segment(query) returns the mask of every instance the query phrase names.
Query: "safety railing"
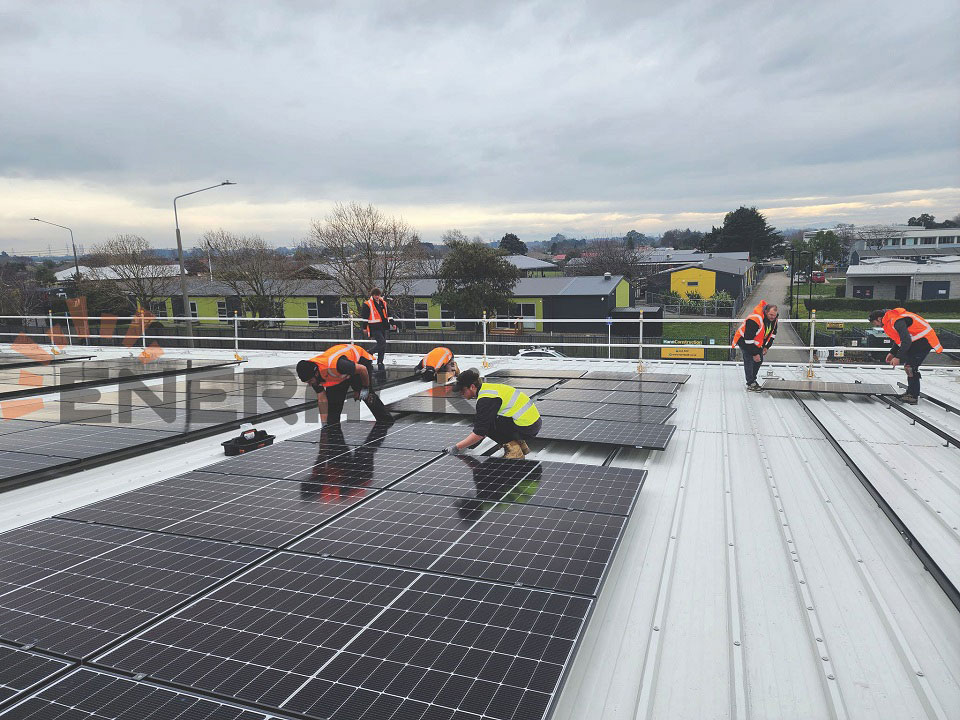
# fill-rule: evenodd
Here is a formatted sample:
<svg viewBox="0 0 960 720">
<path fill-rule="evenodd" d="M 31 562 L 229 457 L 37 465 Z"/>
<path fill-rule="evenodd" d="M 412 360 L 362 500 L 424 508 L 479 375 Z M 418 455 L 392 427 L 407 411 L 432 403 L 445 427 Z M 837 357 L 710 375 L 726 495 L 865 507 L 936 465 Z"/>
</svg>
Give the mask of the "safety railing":
<svg viewBox="0 0 960 720">
<path fill-rule="evenodd" d="M 351 315 L 339 317 L 275 317 L 269 318 L 227 317 L 175 317 L 155 318 L 149 314 L 126 316 L 48 315 L 0 316 L 0 341 L 13 344 L 32 343 L 57 347 L 111 345 L 139 346 L 143 349 L 166 342 L 173 348 L 198 342 L 209 343 L 208 349 L 231 349 L 239 353 L 258 343 L 281 350 L 284 344 L 300 349 L 349 342 L 372 342 L 362 329 L 367 320 Z M 732 334 L 743 320 L 738 318 L 648 318 L 638 310 L 639 318 L 515 318 L 491 317 L 446 319 L 394 318 L 395 325 L 410 328 L 415 337 L 387 338 L 387 344 L 427 349 L 446 342 L 475 350 L 477 355 L 489 356 L 491 348 L 527 348 L 534 346 L 606 349 L 608 357 L 643 359 L 645 350 L 666 349 L 729 350 Z M 802 344 L 775 344 L 774 351 L 805 351 L 808 362 L 813 362 L 818 352 L 888 353 L 886 341 L 875 345 L 817 345 L 817 329 L 832 324 L 852 324 L 859 327 L 868 327 L 865 317 L 817 319 L 815 310 L 808 319 L 780 318 L 779 325 L 796 327 Z M 650 326 L 682 326 L 688 324 L 726 326 L 726 332 L 715 333 L 714 344 L 650 333 Z M 502 327 L 505 322 L 543 326 L 581 326 L 590 332 L 577 333 L 566 330 L 558 337 L 554 332 L 531 331 L 525 340 L 511 340 Z M 427 322 L 475 326 L 474 332 L 441 327 L 422 327 Z M 936 327 L 960 325 L 959 317 L 929 321 Z M 172 334 L 166 330 L 184 330 L 187 322 L 193 323 L 194 335 Z M 960 347 L 944 347 L 944 355 L 960 354 Z M 259 327 L 265 324 L 281 325 L 281 329 Z M 565 336 L 580 334 L 586 337 L 570 340 Z M 267 333 L 285 333 L 284 337 L 270 337 Z M 208 335 L 215 329 L 227 331 Z"/>
</svg>

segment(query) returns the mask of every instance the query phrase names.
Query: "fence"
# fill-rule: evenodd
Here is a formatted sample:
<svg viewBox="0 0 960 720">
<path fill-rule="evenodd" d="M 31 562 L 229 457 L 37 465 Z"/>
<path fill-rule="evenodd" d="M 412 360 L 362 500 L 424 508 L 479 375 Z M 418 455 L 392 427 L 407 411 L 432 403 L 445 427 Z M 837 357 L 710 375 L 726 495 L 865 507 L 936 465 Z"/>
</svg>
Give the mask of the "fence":
<svg viewBox="0 0 960 720">
<path fill-rule="evenodd" d="M 719 300 L 710 298 L 698 300 L 682 299 L 678 300 L 674 297 L 656 293 L 646 292 L 645 301 L 647 305 L 661 305 L 664 309 L 664 314 L 687 315 L 698 315 L 706 317 L 713 317 L 736 318 L 743 303 L 743 299 Z"/>
<path fill-rule="evenodd" d="M 0 316 L 0 342 L 11 342 L 14 349 L 26 353 L 38 345 L 67 346 L 186 347 L 241 351 L 260 350 L 315 352 L 335 343 L 368 342 L 361 328 L 366 321 L 351 317 L 331 319 L 338 324 L 324 327 L 260 328 L 266 322 L 307 321 L 313 318 L 233 318 L 225 324 L 199 325 L 202 321 L 221 322 L 217 317 L 191 319 L 194 336 L 187 336 L 186 318 L 170 318 L 175 324 L 165 326 L 141 316 L 117 317 Z M 734 354 L 725 343 L 739 319 L 685 318 L 646 320 L 647 327 L 665 327 L 662 336 L 644 335 L 644 319 L 641 312 L 639 319 L 542 319 L 542 324 L 607 324 L 607 337 L 593 333 L 493 335 L 496 318 L 458 319 L 458 324 L 471 323 L 478 329 L 468 332 L 407 329 L 387 338 L 392 352 L 424 353 L 438 345 L 450 347 L 455 353 L 490 356 L 515 354 L 521 348 L 547 345 L 572 358 L 646 359 L 671 356 L 682 359 L 730 360 Z M 825 321 L 817 321 L 815 312 L 810 319 L 782 319 L 780 324 L 793 324 L 805 345 L 776 345 L 775 350 L 798 351 L 811 363 L 816 356 L 815 349 L 855 351 L 874 362 L 880 362 L 887 351 L 886 343 L 856 330 L 848 337 L 822 331 Z M 943 327 L 960 325 L 960 317 L 933 321 L 943 340 L 946 355 L 960 360 L 960 335 Z M 717 324 L 713 343 L 673 337 L 686 334 L 676 330 L 685 323 Z M 637 331 L 633 335 L 612 334 L 613 324 L 627 324 Z M 677 350 L 704 350 L 703 358 L 694 358 Z M 863 318 L 843 320 L 831 318 L 829 322 L 863 323 Z M 416 319 L 397 319 L 400 324 L 416 324 Z"/>
</svg>

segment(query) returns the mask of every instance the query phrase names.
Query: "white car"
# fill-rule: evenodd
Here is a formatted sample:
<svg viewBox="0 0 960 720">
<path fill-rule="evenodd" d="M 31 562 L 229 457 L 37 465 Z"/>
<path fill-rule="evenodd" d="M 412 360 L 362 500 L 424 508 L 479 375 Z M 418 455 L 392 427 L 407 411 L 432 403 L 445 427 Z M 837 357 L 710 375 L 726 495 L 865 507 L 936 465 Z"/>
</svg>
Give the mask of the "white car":
<svg viewBox="0 0 960 720">
<path fill-rule="evenodd" d="M 534 357 L 549 358 L 565 358 L 569 357 L 552 348 L 544 347 L 534 348 L 522 349 L 518 352 L 517 357 L 521 357 L 530 358 Z"/>
</svg>

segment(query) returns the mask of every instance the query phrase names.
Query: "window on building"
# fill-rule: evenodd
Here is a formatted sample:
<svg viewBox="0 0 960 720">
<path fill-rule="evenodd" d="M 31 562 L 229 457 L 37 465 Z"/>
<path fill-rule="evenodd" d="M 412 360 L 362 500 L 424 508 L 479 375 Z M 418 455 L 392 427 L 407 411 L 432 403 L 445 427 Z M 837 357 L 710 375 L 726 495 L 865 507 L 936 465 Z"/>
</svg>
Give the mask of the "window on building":
<svg viewBox="0 0 960 720">
<path fill-rule="evenodd" d="M 933 237 L 925 237 L 927 238 L 922 238 L 922 243 L 920 244 L 927 245 L 935 245 L 937 241 L 937 238 Z"/>
<path fill-rule="evenodd" d="M 319 310 L 317 302 L 311 302 L 307 301 L 307 314 L 310 324 L 319 324 Z"/>
<path fill-rule="evenodd" d="M 918 238 L 914 237 L 908 237 L 903 239 L 903 245 L 908 246 L 913 246 L 918 244 L 917 242 Z"/>
<path fill-rule="evenodd" d="M 350 312 L 349 311 L 349 304 L 346 302 L 340 302 L 340 316 L 345 319 L 349 317 Z"/>
<path fill-rule="evenodd" d="M 422 303 L 418 302 L 414 304 L 414 308 L 415 328 L 427 328 L 429 325 L 429 304 L 425 302 Z"/>
<path fill-rule="evenodd" d="M 901 239 L 899 238 L 893 238 L 890 242 L 890 244 L 894 246 L 898 246 L 901 245 Z"/>
<path fill-rule="evenodd" d="M 167 306 L 165 301 L 154 301 L 149 303 L 149 310 L 151 314 L 157 318 L 167 318 Z"/>
<path fill-rule="evenodd" d="M 868 299 L 872 299 L 874 290 L 873 286 L 868 285 L 866 286 L 858 286 L 854 285 L 853 288 L 853 297 L 860 298 Z"/>
<path fill-rule="evenodd" d="M 197 304 L 196 301 L 190 301 L 189 304 L 190 318 L 196 319 L 199 317 Z"/>
<path fill-rule="evenodd" d="M 687 281 L 686 283 L 688 287 L 695 287 L 699 286 L 699 281 Z"/>
<path fill-rule="evenodd" d="M 226 322 L 229 320 L 227 312 L 227 306 L 226 301 L 217 301 L 217 312 L 220 322 Z"/>
<path fill-rule="evenodd" d="M 942 236 L 938 238 L 938 243 L 942 245 L 950 245 L 957 244 L 958 240 L 957 236 Z"/>
<path fill-rule="evenodd" d="M 516 318 L 523 318 L 523 329 L 528 330 L 534 330 L 536 327 L 536 307 L 535 303 L 511 303 L 511 315 Z"/>
</svg>

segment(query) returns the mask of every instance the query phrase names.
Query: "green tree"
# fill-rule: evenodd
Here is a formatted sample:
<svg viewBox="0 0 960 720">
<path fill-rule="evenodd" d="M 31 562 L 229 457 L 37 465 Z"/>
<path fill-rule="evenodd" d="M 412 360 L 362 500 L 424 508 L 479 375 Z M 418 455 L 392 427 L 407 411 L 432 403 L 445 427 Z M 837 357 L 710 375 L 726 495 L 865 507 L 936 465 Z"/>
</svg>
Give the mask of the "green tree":
<svg viewBox="0 0 960 720">
<path fill-rule="evenodd" d="M 527 252 L 527 247 L 514 233 L 508 233 L 503 236 L 499 243 L 499 248 L 512 255 L 525 255 Z"/>
<path fill-rule="evenodd" d="M 719 236 L 718 247 L 710 249 L 720 252 L 749 251 L 752 260 L 761 260 L 769 257 L 772 247 L 781 240 L 781 236 L 774 227 L 768 225 L 765 217 L 754 207 L 749 208 L 742 206 L 736 210 L 726 214 Z"/>
<path fill-rule="evenodd" d="M 832 231 L 827 231 L 819 231 L 811 240 L 809 249 L 823 262 L 838 262 L 844 257 L 844 247 L 840 237 Z"/>
<path fill-rule="evenodd" d="M 54 263 L 49 260 L 45 260 L 43 263 L 37 266 L 34 273 L 34 278 L 38 284 L 49 286 L 55 285 L 57 281 L 54 270 Z"/>
<path fill-rule="evenodd" d="M 661 237 L 660 244 L 663 247 L 671 247 L 675 249 L 694 249 L 698 247 L 704 236 L 703 232 L 691 230 L 690 228 L 682 229 L 677 228 L 665 231 Z"/>
<path fill-rule="evenodd" d="M 433 296 L 434 300 L 459 317 L 479 318 L 485 310 L 490 314 L 507 310 L 514 286 L 519 278 L 519 270 L 490 247 L 461 239 L 452 239 L 447 242 L 450 251 L 445 258 L 438 274 L 438 289 Z"/>
</svg>

